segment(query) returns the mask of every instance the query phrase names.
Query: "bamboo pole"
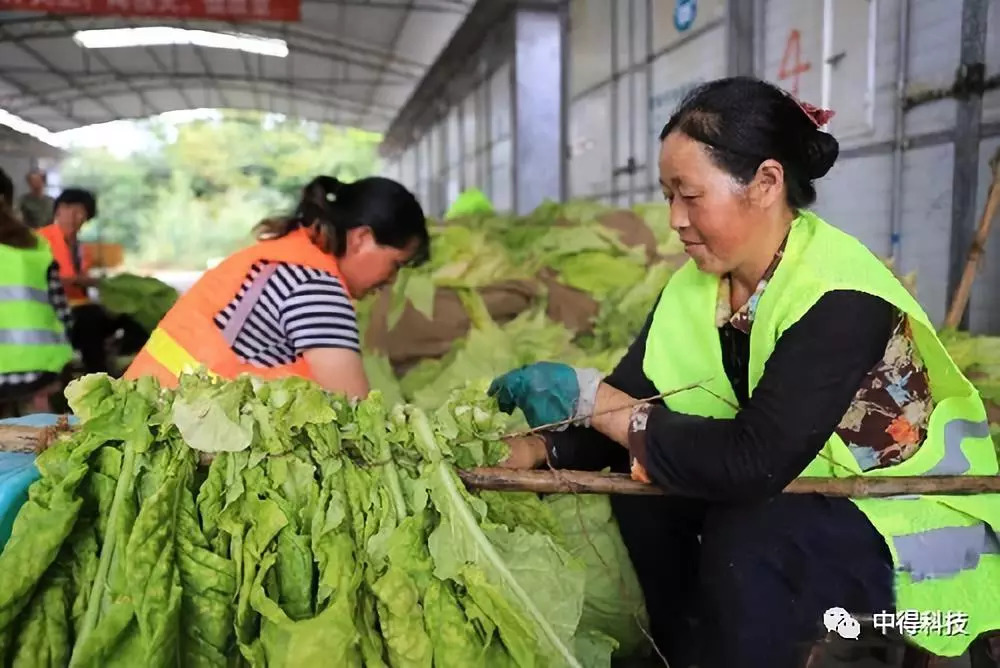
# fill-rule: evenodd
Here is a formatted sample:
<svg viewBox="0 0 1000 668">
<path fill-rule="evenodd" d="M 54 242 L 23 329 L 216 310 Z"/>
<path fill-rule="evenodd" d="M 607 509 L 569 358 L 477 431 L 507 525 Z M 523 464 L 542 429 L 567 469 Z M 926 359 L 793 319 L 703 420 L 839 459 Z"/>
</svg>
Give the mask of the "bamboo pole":
<svg viewBox="0 0 1000 668">
<path fill-rule="evenodd" d="M 672 495 L 670 491 L 653 485 L 633 480 L 626 474 L 615 474 L 560 470 L 516 470 L 500 468 L 482 468 L 458 471 L 459 477 L 471 488 L 502 491 L 530 491 L 540 493 L 565 493 L 643 495 L 655 496 Z M 1000 476 L 938 476 L 882 477 L 857 476 L 848 478 L 814 478 L 793 480 L 782 492 L 788 494 L 817 494 L 834 497 L 871 498 L 911 494 L 970 494 L 1000 492 Z"/>
<path fill-rule="evenodd" d="M 944 328 L 957 328 L 968 303 L 979 262 L 984 253 L 993 219 L 1000 204 L 1000 148 L 990 162 L 993 177 L 990 185 L 986 204 L 978 225 L 977 231 L 970 248 L 967 261 L 944 322 Z"/>
<path fill-rule="evenodd" d="M 660 496 L 673 494 L 657 486 L 633 480 L 626 474 L 602 473 L 562 470 L 517 470 L 497 467 L 462 470 L 457 473 L 468 487 L 483 490 L 510 491 L 529 491 L 539 493 L 569 493 Z M 817 494 L 834 497 L 871 498 L 910 494 L 953 494 L 1000 493 L 1000 476 L 939 476 L 883 477 L 856 476 L 844 478 L 811 478 L 792 481 L 782 492 L 793 494 Z M 72 430 L 64 420 L 55 427 L 37 427 L 0 424 L 0 451 L 29 453 L 43 450 L 58 437 Z M 201 462 L 206 464 L 213 456 L 209 453 L 202 453 Z"/>
</svg>

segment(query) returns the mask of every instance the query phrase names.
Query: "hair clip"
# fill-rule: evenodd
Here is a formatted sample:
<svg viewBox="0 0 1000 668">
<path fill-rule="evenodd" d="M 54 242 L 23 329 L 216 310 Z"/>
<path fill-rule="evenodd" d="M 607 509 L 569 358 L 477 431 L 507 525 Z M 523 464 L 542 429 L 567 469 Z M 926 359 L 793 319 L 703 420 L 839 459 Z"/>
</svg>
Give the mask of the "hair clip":
<svg viewBox="0 0 1000 668">
<path fill-rule="evenodd" d="M 331 203 L 336 201 L 336 194 L 332 192 L 328 192 L 325 196 L 326 201 Z"/>
<path fill-rule="evenodd" d="M 823 109 L 806 102 L 797 99 L 793 97 L 800 108 L 818 128 L 824 127 L 835 114 L 835 111 L 828 109 Z"/>
</svg>

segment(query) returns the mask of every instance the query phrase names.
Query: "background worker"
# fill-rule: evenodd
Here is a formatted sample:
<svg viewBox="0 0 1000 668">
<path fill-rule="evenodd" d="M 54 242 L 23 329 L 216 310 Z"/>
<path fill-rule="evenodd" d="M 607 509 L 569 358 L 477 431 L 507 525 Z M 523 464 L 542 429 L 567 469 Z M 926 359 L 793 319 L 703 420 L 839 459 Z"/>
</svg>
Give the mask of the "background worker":
<svg viewBox="0 0 1000 668">
<path fill-rule="evenodd" d="M 392 281 L 401 267 L 425 262 L 429 254 L 429 237 L 423 210 L 413 195 L 395 180 L 373 177 L 346 184 L 327 176 L 316 177 L 304 188 L 301 201 L 290 217 L 265 221 L 258 226 L 259 242 L 231 256 L 204 274 L 167 314 L 126 373 L 127 379 L 152 374 L 165 386 L 175 386 L 180 373 L 201 367 L 227 379 L 246 373 L 266 378 L 298 376 L 313 380 L 328 390 L 362 398 L 370 389 L 362 363 L 357 320 L 352 301 Z"/>
<path fill-rule="evenodd" d="M 969 614 L 968 636 L 921 635 L 916 640 L 935 654 L 959 655 L 977 634 L 1000 627 L 1000 556 L 994 548 L 1000 528 L 1000 495 L 855 499 L 779 493 L 799 476 L 997 474 L 998 466 L 981 397 L 949 357 L 922 309 L 879 259 L 861 244 L 807 210 L 817 196 L 812 182 L 828 173 L 839 153 L 836 140 L 821 129 L 831 114 L 800 104 L 775 86 L 754 79 L 737 78 L 705 83 L 686 98 L 661 132 L 660 183 L 690 261 L 671 278 L 638 336 L 611 376 L 554 363 L 533 364 L 500 376 L 490 388 L 504 410 L 520 407 L 533 426 L 576 417 L 588 426 L 511 441 L 510 467 L 534 467 L 548 459 L 557 467 L 598 470 L 606 466 L 663 486 L 679 497 L 612 496 L 614 510 L 646 597 L 654 638 L 672 667 L 802 666 L 829 607 L 870 614 L 897 609 L 963 611 Z M 606 411 L 685 386 L 697 387 L 633 409 Z"/>
<path fill-rule="evenodd" d="M 86 189 L 68 188 L 61 193 L 54 203 L 50 223 L 39 228 L 39 233 L 48 241 L 59 268 L 65 291 L 71 307 L 75 307 L 91 303 L 86 290 L 96 284 L 96 280 L 90 276 L 91 260 L 82 250 L 79 240 L 79 234 L 84 224 L 97 215 L 97 203 L 94 194 Z"/>
<path fill-rule="evenodd" d="M 46 244 L 15 216 L 13 208 L 13 184 L 7 174 L 0 170 L 0 403 L 27 404 L 31 412 L 48 412 L 49 396 L 59 390 L 59 376 L 74 354 L 68 340 L 71 318 L 56 265 Z"/>
<path fill-rule="evenodd" d="M 79 234 L 84 225 L 97 215 L 97 201 L 93 193 L 85 189 L 67 188 L 55 200 L 51 223 L 37 231 L 48 243 L 56 262 L 73 318 L 71 341 L 74 348 L 79 352 L 85 373 L 110 372 L 109 355 L 109 341 L 118 334 L 122 337 L 121 353 L 136 352 L 147 340 L 149 334 L 129 316 L 111 314 L 104 307 L 90 299 L 88 290 L 98 285 L 99 279 L 91 275 L 92 261 L 79 242 Z"/>
<path fill-rule="evenodd" d="M 45 193 L 46 181 L 46 175 L 44 171 L 36 169 L 29 172 L 26 176 L 26 180 L 28 187 L 28 192 L 21 196 L 18 202 L 18 207 L 21 213 L 22 219 L 29 228 L 38 229 L 50 223 L 53 214 L 54 202 L 52 198 Z"/>
</svg>

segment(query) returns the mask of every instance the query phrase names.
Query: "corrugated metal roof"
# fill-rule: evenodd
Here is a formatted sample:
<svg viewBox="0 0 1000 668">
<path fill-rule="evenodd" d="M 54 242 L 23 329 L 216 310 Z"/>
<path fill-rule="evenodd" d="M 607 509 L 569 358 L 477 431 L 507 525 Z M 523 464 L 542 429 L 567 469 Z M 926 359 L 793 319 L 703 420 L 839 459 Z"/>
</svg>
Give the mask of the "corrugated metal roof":
<svg viewBox="0 0 1000 668">
<path fill-rule="evenodd" d="M 0 12 L 0 108 L 55 132 L 112 120 L 146 117 L 167 111 L 201 108 L 255 109 L 380 131 L 384 131 L 468 12 L 473 0 L 303 0 L 301 23 L 233 23 L 199 20 L 144 19 Z M 187 45 L 84 49 L 72 39 L 77 30 L 144 26 L 168 26 L 222 32 L 235 32 L 286 40 L 290 54 L 282 58 Z"/>
<path fill-rule="evenodd" d="M 0 156 L 21 156 L 35 158 L 58 158 L 63 155 L 63 151 L 36 138 L 4 126 L 0 125 Z"/>
</svg>

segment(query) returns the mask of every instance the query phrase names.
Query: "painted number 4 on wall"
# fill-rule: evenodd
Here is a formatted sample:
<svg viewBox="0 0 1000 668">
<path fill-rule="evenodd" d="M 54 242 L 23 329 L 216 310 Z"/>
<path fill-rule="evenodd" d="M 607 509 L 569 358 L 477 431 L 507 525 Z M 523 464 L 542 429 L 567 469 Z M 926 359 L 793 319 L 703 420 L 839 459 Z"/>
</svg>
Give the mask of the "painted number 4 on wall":
<svg viewBox="0 0 1000 668">
<path fill-rule="evenodd" d="M 800 76 L 811 69 L 811 63 L 802 61 L 801 46 L 801 36 L 799 30 L 793 28 L 788 35 L 778 72 L 778 81 L 783 82 L 791 80 L 791 84 L 782 84 L 794 95 L 799 95 L 799 88 Z"/>
<path fill-rule="evenodd" d="M 679 32 L 683 32 L 690 28 L 695 21 L 697 10 L 697 0 L 676 0 L 675 9 L 673 15 L 673 19 L 675 27 Z"/>
</svg>

